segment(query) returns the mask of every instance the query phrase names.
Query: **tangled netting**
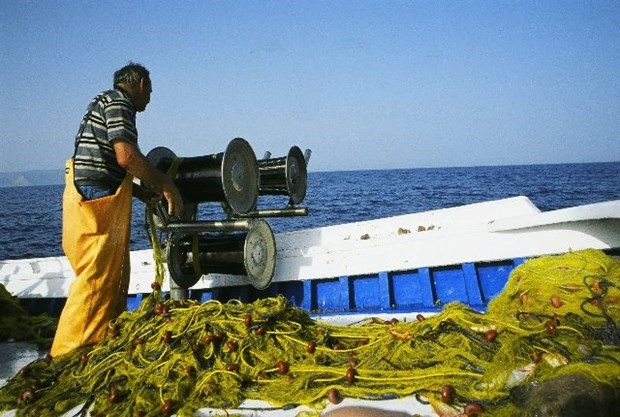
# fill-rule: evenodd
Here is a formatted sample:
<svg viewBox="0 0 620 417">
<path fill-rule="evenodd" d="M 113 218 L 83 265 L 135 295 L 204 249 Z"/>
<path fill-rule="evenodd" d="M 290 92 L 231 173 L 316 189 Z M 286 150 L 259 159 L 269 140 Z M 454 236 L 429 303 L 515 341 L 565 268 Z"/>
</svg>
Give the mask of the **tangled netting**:
<svg viewBox="0 0 620 417">
<path fill-rule="evenodd" d="M 110 322 L 106 339 L 98 345 L 51 359 L 39 359 L 27 365 L 0 390 L 0 409 L 17 409 L 17 416 L 56 416 L 84 403 L 81 414 L 97 416 L 129 416 L 194 415 L 195 410 L 205 407 L 223 409 L 236 407 L 246 399 L 261 399 L 278 408 L 304 404 L 320 411 L 329 401 L 338 402 L 344 397 L 383 399 L 415 394 L 445 412 L 446 408 L 474 413 L 484 410 L 491 415 L 514 415 L 517 407 L 510 395 L 512 388 L 535 380 L 542 382 L 558 376 L 579 373 L 597 383 L 616 388 L 620 385 L 620 337 L 617 326 L 620 315 L 620 261 L 599 251 L 590 250 L 529 260 L 514 270 L 502 293 L 491 302 L 485 314 L 458 303 L 447 304 L 440 314 L 409 321 L 369 319 L 345 327 L 315 320 L 282 297 L 261 299 L 248 305 L 234 300 L 226 303 L 164 300 L 156 290 L 138 309 Z"/>
<path fill-rule="evenodd" d="M 11 295 L 4 286 L 0 284 L 0 342 L 15 341 L 21 341 L 33 343 L 42 348 L 49 347 L 53 338 L 57 323 L 56 319 L 45 314 L 37 315 L 29 315 L 25 308 L 21 305 L 19 299 Z"/>
</svg>

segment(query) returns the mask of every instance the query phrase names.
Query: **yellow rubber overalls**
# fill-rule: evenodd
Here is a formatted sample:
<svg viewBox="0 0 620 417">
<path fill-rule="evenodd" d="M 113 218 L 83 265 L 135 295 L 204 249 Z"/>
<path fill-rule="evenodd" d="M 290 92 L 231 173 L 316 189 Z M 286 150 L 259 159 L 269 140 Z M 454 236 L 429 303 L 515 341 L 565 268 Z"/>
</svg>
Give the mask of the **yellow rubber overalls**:
<svg viewBox="0 0 620 417">
<path fill-rule="evenodd" d="M 55 357 L 81 347 L 98 343 L 104 338 L 109 321 L 122 313 L 126 308 L 130 271 L 129 257 L 133 184 L 131 176 L 128 174 L 114 195 L 92 200 L 85 201 L 74 184 L 73 160 L 69 160 L 66 165 L 65 186 L 63 197 L 63 213 L 62 246 L 76 276 L 75 280 L 71 285 L 66 304 L 61 314 L 50 354 Z"/>
</svg>

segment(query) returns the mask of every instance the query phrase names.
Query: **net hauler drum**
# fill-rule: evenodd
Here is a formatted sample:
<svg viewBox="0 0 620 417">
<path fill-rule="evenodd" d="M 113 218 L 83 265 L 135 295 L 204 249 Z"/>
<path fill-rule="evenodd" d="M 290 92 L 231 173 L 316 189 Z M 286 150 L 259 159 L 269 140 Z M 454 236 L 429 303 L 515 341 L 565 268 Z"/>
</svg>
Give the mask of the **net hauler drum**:
<svg viewBox="0 0 620 417">
<path fill-rule="evenodd" d="M 254 152 L 248 142 L 241 138 L 235 138 L 228 145 L 225 152 L 206 156 L 177 158 L 174 152 L 164 147 L 156 147 L 147 154 L 147 159 L 160 171 L 172 175 L 175 184 L 178 188 L 185 203 L 196 203 L 217 201 L 226 203 L 234 212 L 242 214 L 248 213 L 256 207 L 259 190 L 259 172 L 258 163 Z"/>
<path fill-rule="evenodd" d="M 303 153 L 299 147 L 293 146 L 289 151 L 287 156 L 278 158 L 269 159 L 265 159 L 258 161 L 260 181 L 260 195 L 288 195 L 294 204 L 300 204 L 304 200 L 307 189 L 307 168 Z"/>
<path fill-rule="evenodd" d="M 222 235 L 197 234 L 181 235 L 172 239 L 168 246 L 166 255 L 168 268 L 171 278 L 181 287 L 187 289 L 196 284 L 203 274 L 216 273 L 239 275 L 246 275 L 253 287 L 260 290 L 267 288 L 270 284 L 274 275 L 276 260 L 276 247 L 274 235 L 270 226 L 264 219 L 253 219 L 247 233 L 234 233 Z"/>
</svg>

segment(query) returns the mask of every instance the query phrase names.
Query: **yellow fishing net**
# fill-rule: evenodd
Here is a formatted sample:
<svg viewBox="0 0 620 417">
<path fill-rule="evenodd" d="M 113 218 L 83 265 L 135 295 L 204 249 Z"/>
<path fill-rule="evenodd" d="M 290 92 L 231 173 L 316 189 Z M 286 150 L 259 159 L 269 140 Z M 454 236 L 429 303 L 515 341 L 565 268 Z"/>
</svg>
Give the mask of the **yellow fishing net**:
<svg viewBox="0 0 620 417">
<path fill-rule="evenodd" d="M 312 319 L 308 313 L 292 306 L 284 297 L 266 298 L 249 304 L 233 301 L 227 303 L 162 300 L 157 290 L 135 311 L 125 313 L 109 325 L 107 338 L 98 345 L 49 360 L 43 358 L 27 365 L 0 390 L 0 409 L 17 409 L 17 416 L 56 416 L 80 404 L 94 416 L 158 416 L 172 414 L 191 416 L 200 407 L 234 408 L 247 399 L 261 399 L 276 407 L 307 405 L 319 411 L 330 401 L 337 402 L 344 398 L 385 399 L 415 394 L 445 412 L 446 408 L 461 412 L 466 405 L 473 411 L 483 408 L 488 415 L 513 416 L 519 407 L 511 397 L 512 389 L 534 381 L 543 382 L 557 376 L 578 373 L 617 390 L 620 385 L 620 337 L 617 326 L 620 315 L 620 261 L 594 249 L 529 260 L 514 270 L 503 292 L 492 301 L 484 314 L 457 303 L 448 304 L 439 314 L 407 322 L 369 318 L 353 325 L 339 326 Z"/>
<path fill-rule="evenodd" d="M 43 348 L 49 347 L 54 336 L 57 320 L 45 314 L 37 315 L 29 315 L 25 308 L 21 305 L 19 299 L 11 295 L 1 283 L 0 286 L 0 342 L 15 341 L 20 341 L 33 343 Z"/>
</svg>

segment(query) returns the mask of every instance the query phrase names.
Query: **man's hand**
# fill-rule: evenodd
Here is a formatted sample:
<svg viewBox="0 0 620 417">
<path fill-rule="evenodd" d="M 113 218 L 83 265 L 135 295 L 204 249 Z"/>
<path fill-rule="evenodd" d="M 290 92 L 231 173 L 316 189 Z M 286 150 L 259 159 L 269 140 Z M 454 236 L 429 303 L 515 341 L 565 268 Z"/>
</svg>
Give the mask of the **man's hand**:
<svg viewBox="0 0 620 417">
<path fill-rule="evenodd" d="M 168 181 L 164 186 L 162 190 L 163 196 L 166 200 L 168 204 L 168 214 L 173 218 L 181 218 L 183 211 L 183 202 L 182 197 L 178 189 L 170 178 L 166 177 Z"/>
<path fill-rule="evenodd" d="M 134 197 L 138 198 L 148 206 L 151 207 L 159 202 L 163 197 L 162 193 L 151 187 L 145 185 L 141 185 L 134 182 L 133 187 L 133 193 Z"/>
</svg>

